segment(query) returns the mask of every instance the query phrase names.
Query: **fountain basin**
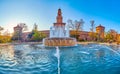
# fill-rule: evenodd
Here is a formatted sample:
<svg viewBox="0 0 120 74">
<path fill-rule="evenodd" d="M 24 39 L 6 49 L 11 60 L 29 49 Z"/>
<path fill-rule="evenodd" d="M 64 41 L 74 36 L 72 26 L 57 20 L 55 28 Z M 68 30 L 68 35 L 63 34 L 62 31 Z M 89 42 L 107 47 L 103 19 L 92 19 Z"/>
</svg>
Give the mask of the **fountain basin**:
<svg viewBox="0 0 120 74">
<path fill-rule="evenodd" d="M 43 41 L 43 42 L 45 46 L 75 46 L 77 43 L 75 38 L 45 38 Z"/>
<path fill-rule="evenodd" d="M 17 45 L 12 45 L 4 46 L 0 46 L 0 50 L 2 53 L 0 53 L 0 74 L 119 74 L 120 72 L 120 52 L 119 50 L 120 46 L 114 46 L 116 45 L 111 46 L 95 44 L 81 45 L 77 44 L 79 45 L 72 47 L 53 47 L 47 48 L 45 47 L 41 44 L 19 44 Z M 15 55 L 11 58 L 12 57 L 5 57 L 11 55 L 8 55 L 13 53 Z M 4 50 L 5 53 L 3 53 L 3 50 Z M 1 57 L 6 56 L 3 58 Z M 12 53 L 11 51 L 12 49 Z"/>
</svg>

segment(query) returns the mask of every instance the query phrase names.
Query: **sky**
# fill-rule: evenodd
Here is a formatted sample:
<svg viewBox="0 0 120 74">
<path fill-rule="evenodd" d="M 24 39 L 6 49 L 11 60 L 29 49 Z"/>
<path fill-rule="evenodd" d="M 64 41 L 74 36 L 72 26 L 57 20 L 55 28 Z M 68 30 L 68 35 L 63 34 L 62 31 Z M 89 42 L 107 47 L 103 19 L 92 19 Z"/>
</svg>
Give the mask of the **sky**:
<svg viewBox="0 0 120 74">
<path fill-rule="evenodd" d="M 120 32 L 120 4 L 119 0 L 0 0 L 0 26 L 4 27 L 5 30 L 3 31 L 9 30 L 7 31 L 13 32 L 13 27 L 17 25 L 19 23 L 26 23 L 26 24 L 28 27 L 28 31 L 31 31 L 33 27 L 33 26 L 35 22 L 38 26 L 38 29 L 41 30 L 49 30 L 49 28 L 54 24 L 52 23 L 56 22 L 57 11 L 60 7 L 62 11 L 63 20 L 66 24 L 67 22 L 67 20 L 70 19 L 74 21 L 77 20 L 83 19 L 85 23 L 84 22 L 83 30 L 88 31 L 90 31 L 90 21 L 93 20 L 95 21 L 95 26 L 97 26 L 100 24 L 104 26 L 106 32 L 110 29 L 115 29 L 119 34 Z"/>
</svg>

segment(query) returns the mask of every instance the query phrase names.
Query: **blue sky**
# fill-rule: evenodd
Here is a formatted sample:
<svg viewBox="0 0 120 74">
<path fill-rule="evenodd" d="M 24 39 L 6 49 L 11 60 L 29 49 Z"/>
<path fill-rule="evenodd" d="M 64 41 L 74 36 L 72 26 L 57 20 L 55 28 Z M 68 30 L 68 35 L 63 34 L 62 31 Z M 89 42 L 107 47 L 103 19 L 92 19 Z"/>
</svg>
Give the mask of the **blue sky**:
<svg viewBox="0 0 120 74">
<path fill-rule="evenodd" d="M 114 29 L 120 33 L 120 29 L 119 31 L 120 25 L 120 4 L 119 0 L 0 0 L 0 26 L 3 26 L 5 29 L 6 31 L 7 29 L 11 32 L 13 31 L 13 27 L 17 25 L 17 23 L 26 23 L 28 26 L 30 32 L 33 27 L 33 25 L 35 22 L 38 26 L 39 30 L 49 29 L 53 24 L 56 20 L 56 17 L 58 8 L 61 8 L 62 10 L 64 22 L 67 22 L 68 19 L 76 20 L 80 20 L 82 18 L 85 22 L 83 28 L 85 31 L 89 31 L 90 27 L 90 20 L 95 20 L 95 24 L 97 27 L 100 23 L 101 24 L 106 27 L 106 31 L 108 31 L 110 29 Z"/>
</svg>

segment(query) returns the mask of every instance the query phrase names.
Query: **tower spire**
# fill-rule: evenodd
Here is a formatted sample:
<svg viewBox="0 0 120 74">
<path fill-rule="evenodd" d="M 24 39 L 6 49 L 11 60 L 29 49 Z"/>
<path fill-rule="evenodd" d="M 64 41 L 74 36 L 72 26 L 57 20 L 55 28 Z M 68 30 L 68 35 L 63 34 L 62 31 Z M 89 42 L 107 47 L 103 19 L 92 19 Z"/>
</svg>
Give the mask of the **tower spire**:
<svg viewBox="0 0 120 74">
<path fill-rule="evenodd" d="M 58 11 L 58 15 L 61 16 L 62 12 L 61 14 L 61 9 L 59 7 Z"/>
<path fill-rule="evenodd" d="M 62 13 L 60 7 L 58 10 L 57 19 L 56 17 L 57 23 L 62 23 Z"/>
<path fill-rule="evenodd" d="M 56 23 L 55 21 L 54 26 L 58 26 L 56 27 L 61 26 L 65 26 L 66 23 L 63 23 L 62 19 L 63 20 L 61 9 L 59 7 L 56 19 Z"/>
</svg>

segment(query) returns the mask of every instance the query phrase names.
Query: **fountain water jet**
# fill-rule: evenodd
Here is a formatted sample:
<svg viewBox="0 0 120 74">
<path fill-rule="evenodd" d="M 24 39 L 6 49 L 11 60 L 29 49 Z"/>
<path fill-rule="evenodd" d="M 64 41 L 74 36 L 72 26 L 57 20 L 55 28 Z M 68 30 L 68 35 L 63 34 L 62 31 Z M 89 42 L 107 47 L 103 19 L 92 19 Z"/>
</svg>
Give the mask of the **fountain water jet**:
<svg viewBox="0 0 120 74">
<path fill-rule="evenodd" d="M 58 13 L 56 19 L 56 21 L 58 22 L 54 23 L 54 26 L 50 28 L 50 34 L 49 38 L 47 38 L 43 39 L 43 44 L 46 46 L 75 46 L 76 44 L 76 39 L 74 38 L 70 38 L 69 35 L 69 27 L 65 25 L 67 23 L 63 23 L 62 20 L 63 19 L 62 16 L 61 9 L 58 9 Z"/>
<path fill-rule="evenodd" d="M 56 51 L 55 56 L 57 57 L 58 65 L 57 64 L 58 70 L 58 74 L 60 74 L 60 52 L 58 51 L 60 51 L 58 46 L 56 46 Z"/>
</svg>

